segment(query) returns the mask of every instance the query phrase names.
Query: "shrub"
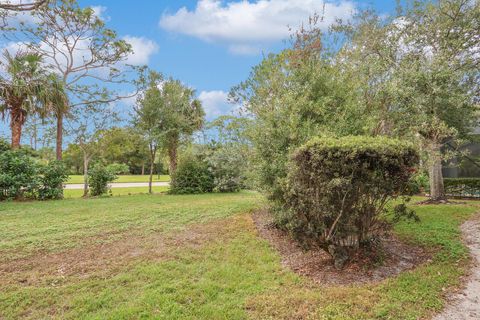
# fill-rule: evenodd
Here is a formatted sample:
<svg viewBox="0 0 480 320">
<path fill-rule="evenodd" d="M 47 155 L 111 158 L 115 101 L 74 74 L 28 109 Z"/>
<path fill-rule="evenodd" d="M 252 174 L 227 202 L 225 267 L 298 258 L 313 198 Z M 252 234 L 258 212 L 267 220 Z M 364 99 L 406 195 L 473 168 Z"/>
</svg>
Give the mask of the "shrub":
<svg viewBox="0 0 480 320">
<path fill-rule="evenodd" d="M 370 244 L 375 243 L 391 225 L 386 218 L 387 212 L 386 205 L 388 201 L 401 195 L 407 186 L 419 159 L 417 152 L 410 144 L 397 140 L 381 137 L 350 136 L 342 138 L 315 138 L 295 151 L 291 159 L 291 170 L 284 184 L 284 198 L 278 220 L 279 225 L 285 228 L 306 248 L 322 248 L 334 258 L 336 267 L 340 268 L 357 250 L 367 248 Z M 403 214 L 413 215 L 404 205 L 395 208 L 396 220 Z"/>
<path fill-rule="evenodd" d="M 106 194 L 109 190 L 108 184 L 112 182 L 117 179 L 117 176 L 102 165 L 97 163 L 93 168 L 89 170 L 88 176 L 88 180 L 90 191 L 91 196 L 98 196 Z"/>
<path fill-rule="evenodd" d="M 67 170 L 63 162 L 54 160 L 56 161 L 51 161 L 45 166 L 41 169 L 40 186 L 39 184 L 38 195 L 39 199 L 43 200 L 52 199 L 59 199 L 63 198 L 63 185 L 68 179 Z"/>
<path fill-rule="evenodd" d="M 0 154 L 7 151 L 11 150 L 10 144 L 4 139 L 0 138 Z"/>
<path fill-rule="evenodd" d="M 107 166 L 107 170 L 108 170 L 116 175 L 127 174 L 129 173 L 129 167 L 127 164 L 119 163 L 113 163 Z"/>
<path fill-rule="evenodd" d="M 480 197 L 480 178 L 445 178 L 444 181 L 445 191 L 448 196 L 469 197 Z"/>
<path fill-rule="evenodd" d="M 172 179 L 170 187 L 170 193 L 175 194 L 192 194 L 213 192 L 214 187 L 214 179 L 213 175 L 210 171 L 207 163 L 201 159 L 197 158 L 192 155 L 188 155 L 179 162 L 176 172 L 172 175 Z"/>
<path fill-rule="evenodd" d="M 35 193 L 38 183 L 38 167 L 31 157 L 20 151 L 9 150 L 0 153 L 0 200 L 30 198 L 35 198 Z"/>
<path fill-rule="evenodd" d="M 429 179 L 428 174 L 427 174 L 423 172 L 419 172 L 419 173 L 414 174 L 410 180 L 408 187 L 408 193 L 413 195 L 421 193 L 428 192 L 429 188 Z"/>
<path fill-rule="evenodd" d="M 244 185 L 245 178 L 243 174 L 245 167 L 246 159 L 243 158 L 241 153 L 231 147 L 223 146 L 213 150 L 211 154 L 206 158 L 211 172 L 214 178 L 214 191 L 221 192 L 237 192 L 241 190 Z"/>
</svg>

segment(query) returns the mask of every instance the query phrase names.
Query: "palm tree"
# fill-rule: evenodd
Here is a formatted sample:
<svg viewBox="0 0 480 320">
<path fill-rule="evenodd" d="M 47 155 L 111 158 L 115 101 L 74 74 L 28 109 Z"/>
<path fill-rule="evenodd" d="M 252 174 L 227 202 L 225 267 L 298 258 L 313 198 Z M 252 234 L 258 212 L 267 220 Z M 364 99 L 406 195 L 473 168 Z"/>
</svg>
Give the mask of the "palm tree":
<svg viewBox="0 0 480 320">
<path fill-rule="evenodd" d="M 66 97 L 65 92 L 61 83 L 56 75 L 48 73 L 42 66 L 42 58 L 39 54 L 19 51 L 13 57 L 7 50 L 4 54 L 5 61 L 3 64 L 5 75 L 0 77 L 0 113 L 4 119 L 9 115 L 10 121 L 12 144 L 13 149 L 19 148 L 20 144 L 23 126 L 29 114 L 37 113 L 41 118 L 45 117 L 55 110 L 54 106 L 65 101 Z"/>
</svg>

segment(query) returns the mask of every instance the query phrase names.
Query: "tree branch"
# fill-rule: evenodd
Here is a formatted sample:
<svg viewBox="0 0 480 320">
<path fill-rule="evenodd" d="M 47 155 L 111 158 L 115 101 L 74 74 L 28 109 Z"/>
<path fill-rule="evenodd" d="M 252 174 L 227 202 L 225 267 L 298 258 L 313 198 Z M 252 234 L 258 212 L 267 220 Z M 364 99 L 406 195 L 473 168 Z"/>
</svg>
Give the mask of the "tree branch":
<svg viewBox="0 0 480 320">
<path fill-rule="evenodd" d="M 18 4 L 4 3 L 0 3 L 0 9 L 6 10 L 9 11 L 22 12 L 35 10 L 48 3 L 50 1 L 48 0 L 38 0 L 31 3 L 23 3 Z"/>
</svg>

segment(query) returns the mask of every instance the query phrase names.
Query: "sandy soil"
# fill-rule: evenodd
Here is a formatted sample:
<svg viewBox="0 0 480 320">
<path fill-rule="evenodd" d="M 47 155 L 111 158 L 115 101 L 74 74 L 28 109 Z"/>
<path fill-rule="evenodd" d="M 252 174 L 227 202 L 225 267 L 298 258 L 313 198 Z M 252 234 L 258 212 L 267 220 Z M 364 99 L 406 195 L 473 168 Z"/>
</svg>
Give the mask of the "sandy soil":
<svg viewBox="0 0 480 320">
<path fill-rule="evenodd" d="M 433 318 L 435 320 L 453 320 L 480 319 L 480 216 L 477 216 L 476 219 L 470 220 L 464 223 L 461 228 L 462 230 L 465 242 L 469 248 L 473 259 L 473 266 L 466 282 L 466 287 L 452 297 L 446 309 L 440 314 Z"/>
</svg>

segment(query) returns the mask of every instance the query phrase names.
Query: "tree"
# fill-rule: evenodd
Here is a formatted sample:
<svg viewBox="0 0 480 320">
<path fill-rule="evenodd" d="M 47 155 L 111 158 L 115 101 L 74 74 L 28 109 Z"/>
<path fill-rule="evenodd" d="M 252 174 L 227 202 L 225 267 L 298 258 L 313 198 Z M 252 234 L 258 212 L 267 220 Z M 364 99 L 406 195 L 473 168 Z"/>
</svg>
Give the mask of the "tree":
<svg viewBox="0 0 480 320">
<path fill-rule="evenodd" d="M 24 3 L 16 1 L 5 0 L 0 2 L 0 19 L 2 20 L 0 26 L 0 30 L 4 28 L 8 25 L 8 18 L 20 13 L 27 13 L 38 9 L 43 6 L 47 4 L 50 0 L 46 0 L 28 1 Z"/>
<path fill-rule="evenodd" d="M 26 11 L 30 11 L 35 10 L 48 3 L 49 0 L 38 0 L 36 1 L 29 2 L 23 3 L 12 3 L 9 1 L 4 1 L 0 2 L 0 9 L 3 10 L 19 12 Z"/>
<path fill-rule="evenodd" d="M 88 182 L 88 172 L 90 163 L 93 157 L 100 153 L 103 148 L 100 143 L 102 132 L 110 127 L 112 123 L 117 120 L 117 115 L 109 105 L 105 106 L 100 104 L 101 105 L 89 105 L 76 108 L 72 110 L 72 119 L 69 123 L 70 131 L 73 135 L 75 143 L 77 144 L 83 155 L 84 195 L 85 198 L 88 194 L 89 187 Z"/>
<path fill-rule="evenodd" d="M 240 117 L 229 115 L 224 115 L 217 118 L 210 122 L 206 126 L 207 131 L 213 131 L 213 135 L 212 139 L 220 144 L 238 144 L 244 146 L 250 146 L 250 141 L 248 135 L 248 131 L 249 127 L 252 123 L 251 119 L 247 117 Z"/>
<path fill-rule="evenodd" d="M 220 116 L 206 125 L 207 131 L 212 134 L 212 138 L 205 151 L 206 159 L 215 178 L 215 190 L 225 192 L 237 191 L 246 186 L 252 186 L 253 178 L 253 174 L 251 168 L 251 162 L 253 153 L 253 149 L 249 137 L 249 130 L 252 120 L 246 117 L 227 116 Z"/>
<path fill-rule="evenodd" d="M 150 71 L 148 78 L 148 88 L 138 97 L 137 104 L 135 108 L 135 118 L 134 120 L 135 126 L 144 137 L 148 144 L 150 160 L 149 181 L 149 193 L 152 194 L 152 183 L 154 166 L 156 154 L 161 143 L 163 134 L 162 127 L 162 107 L 163 101 L 161 98 L 161 92 L 159 87 L 163 78 L 162 75 L 154 71 Z"/>
<path fill-rule="evenodd" d="M 100 155 L 103 161 L 107 164 L 119 163 L 128 165 L 130 173 L 139 173 L 144 174 L 145 165 L 148 164 L 149 155 L 148 144 L 140 133 L 132 127 L 114 127 L 102 133 L 101 141 L 102 149 Z"/>
<path fill-rule="evenodd" d="M 68 110 L 75 107 L 101 103 L 110 103 L 135 94 L 123 96 L 106 88 L 107 84 L 121 84 L 132 83 L 126 79 L 126 67 L 119 68 L 119 63 L 126 60 L 127 56 L 132 52 L 131 47 L 126 41 L 117 38 L 116 32 L 107 28 L 104 22 L 94 12 L 93 8 L 81 8 L 75 0 L 54 0 L 32 12 L 32 14 L 39 21 L 37 25 L 21 24 L 16 32 L 8 34 L 45 58 L 45 62 L 60 75 L 61 80 L 69 95 L 69 100 L 62 104 L 55 105 L 55 114 L 57 121 L 56 154 L 58 159 L 62 159 L 63 131 L 64 116 L 68 115 Z"/>
<path fill-rule="evenodd" d="M 63 160 L 61 161 L 64 161 L 70 173 L 75 174 L 81 174 L 83 170 L 83 153 L 82 151 L 77 144 L 71 143 L 70 143 L 64 151 Z"/>
<path fill-rule="evenodd" d="M 205 114 L 200 101 L 194 98 L 195 91 L 185 86 L 178 80 L 169 79 L 163 83 L 160 91 L 161 107 L 161 119 L 160 124 L 163 137 L 163 146 L 166 150 L 169 158 L 169 173 L 174 175 L 177 165 L 177 151 L 182 137 L 189 137 L 197 130 L 201 129 L 204 123 L 204 118 Z"/>
<path fill-rule="evenodd" d="M 441 150 L 447 141 L 467 136 L 476 122 L 476 113 L 478 109 L 480 52 L 480 37 L 478 37 L 478 23 L 480 16 L 480 5 L 479 1 L 455 0 L 441 0 L 436 3 L 424 2 L 412 2 L 411 5 L 387 22 L 382 21 L 375 14 L 365 13 L 359 16 L 356 22 L 343 29 L 349 40 L 339 55 L 345 68 L 355 69 L 356 73 L 362 77 L 364 102 L 372 105 L 378 120 L 379 134 L 394 135 L 416 140 L 421 144 L 427 156 L 426 162 L 429 168 L 431 200 L 436 202 L 445 200 L 442 171 L 442 161 L 445 157 Z"/>
<path fill-rule="evenodd" d="M 5 65 L 7 76 L 0 78 L 0 96 L 3 104 L 0 107 L 0 111 L 4 117 L 9 113 L 12 141 L 12 147 L 15 149 L 19 148 L 22 134 L 22 128 L 28 116 L 32 114 L 38 115 L 42 118 L 48 115 L 53 105 L 65 101 L 65 93 L 55 74 L 48 74 L 41 64 L 42 60 L 40 55 L 36 53 L 18 51 L 13 57 L 9 52 L 5 52 L 4 56 L 6 61 Z"/>
<path fill-rule="evenodd" d="M 32 114 L 27 120 L 24 126 L 23 134 L 27 137 L 30 142 L 30 147 L 35 150 L 39 148 L 50 148 L 55 140 L 54 119 L 50 114 L 48 117 L 42 117 L 42 115 L 36 114 Z"/>
<path fill-rule="evenodd" d="M 256 183 L 267 195 L 270 200 L 277 201 L 283 199 L 282 181 L 287 177 L 289 155 L 293 150 L 313 137 L 320 135 L 356 135 L 364 133 L 368 130 L 368 114 L 359 102 L 356 84 L 350 74 L 344 72 L 332 64 L 332 59 L 322 45 L 321 33 L 315 25 L 313 19 L 311 28 L 301 29 L 293 39 L 292 47 L 277 54 L 272 54 L 265 58 L 259 65 L 254 67 L 248 79 L 231 90 L 230 97 L 233 102 L 242 104 L 244 110 L 252 120 L 248 133 L 253 149 L 253 170 L 255 170 Z"/>
</svg>

